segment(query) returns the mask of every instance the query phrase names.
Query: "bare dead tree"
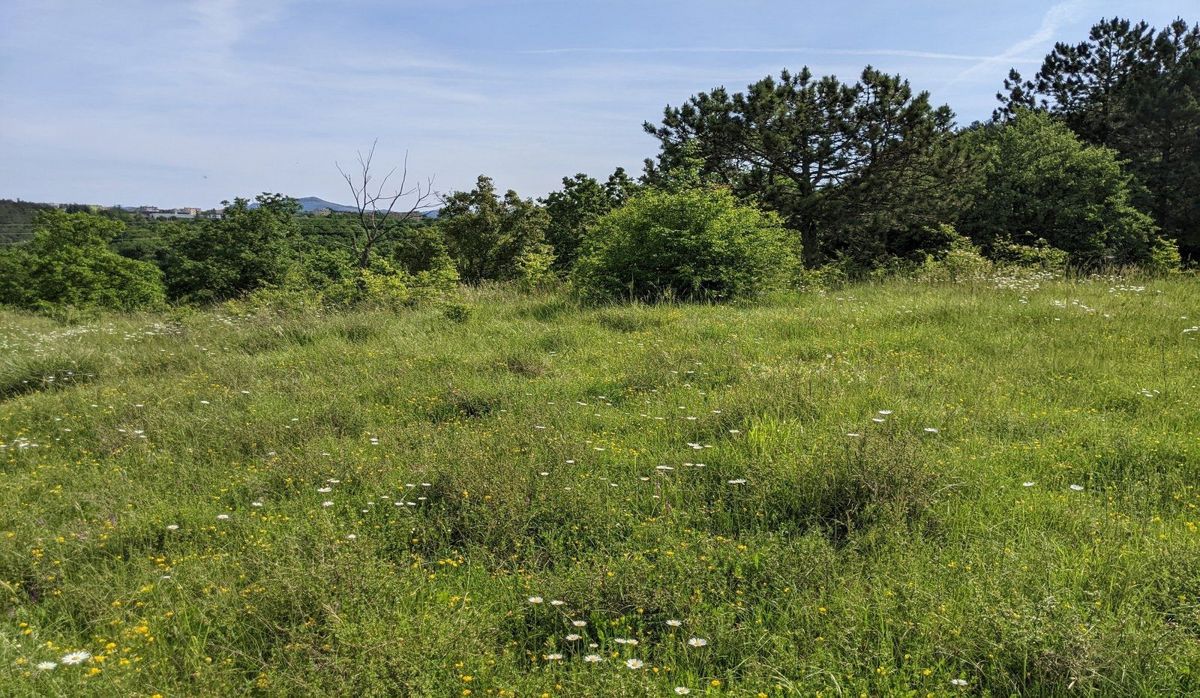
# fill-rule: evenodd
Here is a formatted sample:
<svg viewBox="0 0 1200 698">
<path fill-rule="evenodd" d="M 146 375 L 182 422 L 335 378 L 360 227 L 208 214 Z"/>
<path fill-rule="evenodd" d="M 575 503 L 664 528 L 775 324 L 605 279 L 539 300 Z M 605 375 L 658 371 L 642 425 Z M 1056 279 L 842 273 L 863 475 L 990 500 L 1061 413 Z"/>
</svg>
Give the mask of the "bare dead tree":
<svg viewBox="0 0 1200 698">
<path fill-rule="evenodd" d="M 406 150 L 402 167 L 394 168 L 375 185 L 371 170 L 378 138 L 364 157 L 361 151 L 357 152 L 358 168 L 355 173 L 346 172 L 338 163 L 334 164 L 351 189 L 357 211 L 357 226 L 351 230 L 351 240 L 359 268 L 365 269 L 369 266 L 371 254 L 378 244 L 386 240 L 410 218 L 434 207 L 437 200 L 433 188 L 433 178 L 409 185 L 408 154 Z M 399 186 L 393 190 L 388 190 L 386 186 L 398 169 L 400 173 Z"/>
</svg>

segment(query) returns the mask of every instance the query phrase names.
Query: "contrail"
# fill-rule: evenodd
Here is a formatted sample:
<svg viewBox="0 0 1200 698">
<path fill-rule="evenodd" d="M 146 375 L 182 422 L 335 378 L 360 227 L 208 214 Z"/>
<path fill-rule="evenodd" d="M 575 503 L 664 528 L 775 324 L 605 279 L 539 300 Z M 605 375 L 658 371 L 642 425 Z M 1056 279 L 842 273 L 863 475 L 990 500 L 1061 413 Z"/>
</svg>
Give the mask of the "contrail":
<svg viewBox="0 0 1200 698">
<path fill-rule="evenodd" d="M 617 55 L 655 54 L 730 54 L 734 53 L 751 54 L 763 54 L 802 53 L 847 56 L 882 56 L 905 57 L 922 59 L 973 62 L 995 61 L 1005 57 L 931 52 L 900 49 L 846 49 L 811 47 L 778 47 L 774 48 L 754 47 L 637 47 L 629 48 L 607 47 L 562 47 L 558 48 L 528 49 L 516 53 L 531 55 L 594 54 Z M 1014 62 L 1037 63 L 1035 59 L 1005 58 Z"/>
<path fill-rule="evenodd" d="M 1037 31 L 1011 46 L 1003 52 L 995 56 L 983 58 L 980 62 L 968 68 L 948 82 L 944 87 L 952 86 L 989 67 L 998 64 L 1010 64 L 1031 61 L 1027 60 L 1017 60 L 1016 57 L 1053 39 L 1063 25 L 1075 20 L 1085 6 L 1089 4 L 1088 0 L 1066 0 L 1051 7 L 1045 14 Z M 1035 60 L 1034 63 L 1041 63 L 1041 60 Z"/>
</svg>

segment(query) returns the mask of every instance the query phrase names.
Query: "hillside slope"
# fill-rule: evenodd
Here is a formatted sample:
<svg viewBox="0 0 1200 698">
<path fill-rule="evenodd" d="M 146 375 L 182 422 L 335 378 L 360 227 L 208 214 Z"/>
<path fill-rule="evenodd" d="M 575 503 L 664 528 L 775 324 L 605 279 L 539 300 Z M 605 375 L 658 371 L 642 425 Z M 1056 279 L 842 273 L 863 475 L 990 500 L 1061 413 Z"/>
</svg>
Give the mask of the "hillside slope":
<svg viewBox="0 0 1200 698">
<path fill-rule="evenodd" d="M 561 298 L 468 293 L 469 319 L 452 322 L 439 308 L 318 318 L 234 317 L 212 312 L 182 316 L 113 318 L 78 327 L 0 311 L 0 629 L 0 684 L 12 695 L 77 694 L 618 695 L 700 694 L 1056 694 L 1070 691 L 1171 695 L 1200 692 L 1200 513 L 1198 280 L 932 286 L 895 282 L 742 307 L 693 306 L 578 308 Z"/>
</svg>

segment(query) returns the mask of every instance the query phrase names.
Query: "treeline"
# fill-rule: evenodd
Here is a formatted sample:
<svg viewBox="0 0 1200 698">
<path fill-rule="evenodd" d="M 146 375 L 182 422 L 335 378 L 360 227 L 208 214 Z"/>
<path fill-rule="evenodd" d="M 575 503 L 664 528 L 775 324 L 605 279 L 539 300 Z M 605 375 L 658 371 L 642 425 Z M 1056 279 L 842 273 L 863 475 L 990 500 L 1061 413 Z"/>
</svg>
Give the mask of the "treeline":
<svg viewBox="0 0 1200 698">
<path fill-rule="evenodd" d="M 732 298 L 813 279 L 885 273 L 949 273 L 995 263 L 1092 269 L 1132 266 L 1163 273 L 1200 260 L 1200 27 L 1179 20 L 1164 29 L 1116 18 L 1097 23 L 1083 43 L 1057 45 L 1031 80 L 1011 70 L 991 121 L 958 128 L 949 106 L 934 104 L 902 78 L 867 67 L 853 83 L 803 70 L 764 78 L 738 93 L 718 88 L 666 108 L 660 122 L 643 125 L 660 147 L 636 180 L 619 168 L 604 181 L 582 174 L 563 179 L 562 188 L 537 201 L 498 188 L 482 175 L 473 189 L 444 196 L 437 221 L 382 216 L 364 207 L 363 215 L 299 216 L 295 200 L 263 194 L 256 207 L 236 199 L 220 220 L 154 223 L 154 234 L 144 235 L 147 223 L 82 212 L 40 211 L 33 223 L 33 239 L 0 250 L 0 302 L 27 307 L 88 306 L 131 308 L 168 302 L 205 303 L 242 298 L 321 305 L 372 302 L 405 303 L 465 282 L 507 281 L 533 287 L 566 281 L 585 298 Z M 357 242 L 368 232 L 380 242 L 364 249 Z"/>
</svg>

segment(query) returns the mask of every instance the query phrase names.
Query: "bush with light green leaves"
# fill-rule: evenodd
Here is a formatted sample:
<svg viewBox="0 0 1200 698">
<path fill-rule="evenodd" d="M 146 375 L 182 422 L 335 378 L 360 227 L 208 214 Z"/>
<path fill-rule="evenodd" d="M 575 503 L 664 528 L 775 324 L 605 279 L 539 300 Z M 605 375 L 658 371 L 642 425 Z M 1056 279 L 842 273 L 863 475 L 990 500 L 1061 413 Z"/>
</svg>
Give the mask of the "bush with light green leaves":
<svg viewBox="0 0 1200 698">
<path fill-rule="evenodd" d="M 647 190 L 633 197 L 629 202 L 599 218 L 585 234 L 582 253 L 571 276 L 574 287 L 584 299 L 600 300 L 625 298 L 646 301 L 666 299 L 721 301 L 758 296 L 783 284 L 798 265 L 800 243 L 795 234 L 785 229 L 777 216 L 754 207 L 740 204 L 728 190 L 697 188 L 678 191 Z"/>
</svg>

